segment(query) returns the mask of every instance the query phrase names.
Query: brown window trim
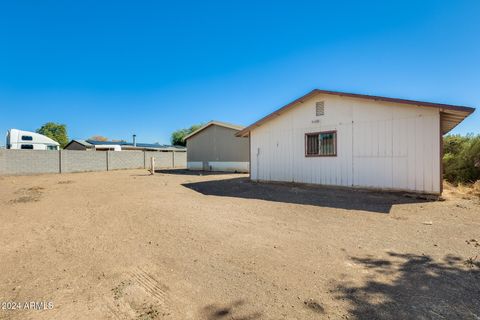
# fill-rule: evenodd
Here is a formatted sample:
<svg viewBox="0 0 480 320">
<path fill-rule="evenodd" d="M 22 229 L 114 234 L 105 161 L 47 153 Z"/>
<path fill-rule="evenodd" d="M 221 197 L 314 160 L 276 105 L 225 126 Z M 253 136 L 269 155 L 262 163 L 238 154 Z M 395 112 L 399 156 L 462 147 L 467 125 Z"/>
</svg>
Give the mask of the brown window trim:
<svg viewBox="0 0 480 320">
<path fill-rule="evenodd" d="M 305 157 L 337 157 L 337 136 L 338 138 L 337 130 L 328 130 L 330 131 L 311 132 L 305 133 Z M 312 135 L 328 134 L 329 133 L 335 133 L 335 154 L 328 155 L 312 154 L 307 154 L 307 136 Z"/>
</svg>

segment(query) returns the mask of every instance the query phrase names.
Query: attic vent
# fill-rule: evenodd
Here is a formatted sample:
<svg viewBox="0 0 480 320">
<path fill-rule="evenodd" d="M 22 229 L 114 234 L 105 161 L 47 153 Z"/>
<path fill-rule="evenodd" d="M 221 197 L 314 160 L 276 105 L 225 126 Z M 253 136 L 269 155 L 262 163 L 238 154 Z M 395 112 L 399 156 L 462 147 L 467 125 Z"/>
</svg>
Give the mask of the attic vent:
<svg viewBox="0 0 480 320">
<path fill-rule="evenodd" d="M 324 101 L 320 101 L 322 102 L 316 102 L 316 116 L 323 116 L 324 114 Z"/>
</svg>

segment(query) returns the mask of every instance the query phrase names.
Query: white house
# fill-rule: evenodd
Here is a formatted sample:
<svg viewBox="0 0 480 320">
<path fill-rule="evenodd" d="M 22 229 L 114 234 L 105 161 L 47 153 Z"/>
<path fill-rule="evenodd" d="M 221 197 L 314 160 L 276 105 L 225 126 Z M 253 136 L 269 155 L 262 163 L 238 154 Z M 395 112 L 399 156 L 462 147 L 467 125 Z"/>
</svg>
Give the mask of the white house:
<svg viewBox="0 0 480 320">
<path fill-rule="evenodd" d="M 237 133 L 238 136 L 250 138 L 250 176 L 252 180 L 293 182 L 352 187 L 362 187 L 389 190 L 405 190 L 423 193 L 440 194 L 442 190 L 442 135 L 447 133 L 476 109 L 467 107 L 408 100 L 321 90 L 314 90 L 268 115 Z"/>
</svg>

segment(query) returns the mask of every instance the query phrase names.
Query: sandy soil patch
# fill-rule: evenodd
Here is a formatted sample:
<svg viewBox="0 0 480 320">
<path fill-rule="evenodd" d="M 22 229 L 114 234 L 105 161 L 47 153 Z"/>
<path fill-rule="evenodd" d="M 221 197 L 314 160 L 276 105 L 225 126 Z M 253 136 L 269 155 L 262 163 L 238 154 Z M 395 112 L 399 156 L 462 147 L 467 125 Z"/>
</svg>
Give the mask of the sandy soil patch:
<svg viewBox="0 0 480 320">
<path fill-rule="evenodd" d="M 392 194 L 319 187 L 252 183 L 242 174 L 218 174 L 202 175 L 180 171 L 163 171 L 151 177 L 144 169 L 123 171 L 13 177 L 0 177 L 0 302 L 53 301 L 54 307 L 49 310 L 0 310 L 0 319 L 202 319 L 206 320 L 241 319 L 388 319 L 397 318 L 452 319 L 480 319 L 480 206 L 478 198 L 448 197 L 446 201 L 427 201 Z"/>
</svg>

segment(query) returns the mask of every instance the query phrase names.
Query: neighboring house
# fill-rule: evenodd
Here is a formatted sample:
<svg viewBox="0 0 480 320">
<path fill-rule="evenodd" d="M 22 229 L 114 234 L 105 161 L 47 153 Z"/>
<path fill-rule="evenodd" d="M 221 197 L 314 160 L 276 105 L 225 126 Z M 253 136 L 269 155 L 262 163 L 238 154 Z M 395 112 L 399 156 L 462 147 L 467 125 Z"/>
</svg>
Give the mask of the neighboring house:
<svg viewBox="0 0 480 320">
<path fill-rule="evenodd" d="M 48 137 L 44 135 L 38 133 L 26 131 L 15 129 L 11 129 L 7 131 L 6 140 L 6 149 L 16 149 L 39 150 L 59 150 L 59 143 Z"/>
<path fill-rule="evenodd" d="M 251 180 L 282 181 L 341 186 L 362 187 L 391 190 L 405 190 L 425 193 L 440 194 L 442 190 L 442 135 L 447 133 L 473 112 L 474 108 L 442 104 L 321 90 L 315 90 L 290 103 L 242 130 L 236 135 L 242 137 L 250 137 L 250 148 Z"/>
<path fill-rule="evenodd" d="M 65 147 L 64 149 L 69 150 L 82 150 L 105 151 L 121 151 L 130 150 L 151 151 L 172 152 L 170 151 L 186 152 L 186 148 L 181 146 L 162 145 L 158 144 L 138 143 L 131 143 L 124 141 L 107 141 L 85 140 L 71 140 Z"/>
<path fill-rule="evenodd" d="M 63 148 L 66 150 L 76 150 L 85 151 L 89 150 L 94 151 L 122 151 L 121 142 L 116 142 L 88 140 L 72 140 Z"/>
<path fill-rule="evenodd" d="M 76 139 L 72 140 L 64 147 L 64 149 L 69 150 L 84 150 L 82 151 L 89 150 L 95 150 L 94 145 L 93 145 L 89 143 L 85 140 L 74 140 Z"/>
<path fill-rule="evenodd" d="M 191 170 L 220 171 L 245 172 L 249 172 L 249 139 L 236 137 L 235 135 L 238 131 L 243 129 L 243 127 L 217 121 L 211 121 L 185 137 L 187 148 L 187 167 Z"/>
</svg>

